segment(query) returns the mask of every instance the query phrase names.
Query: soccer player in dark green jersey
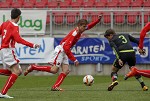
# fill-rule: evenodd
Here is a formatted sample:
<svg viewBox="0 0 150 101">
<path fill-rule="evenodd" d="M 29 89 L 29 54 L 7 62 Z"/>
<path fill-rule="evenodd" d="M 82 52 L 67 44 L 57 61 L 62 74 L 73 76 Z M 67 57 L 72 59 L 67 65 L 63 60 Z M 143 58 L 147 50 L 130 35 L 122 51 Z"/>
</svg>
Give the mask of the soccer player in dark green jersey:
<svg viewBox="0 0 150 101">
<path fill-rule="evenodd" d="M 104 37 L 108 39 L 110 45 L 115 53 L 116 57 L 112 66 L 112 70 L 111 74 L 112 82 L 108 87 L 108 91 L 111 91 L 117 84 L 118 86 L 118 82 L 117 80 L 118 76 L 117 72 L 123 67 L 125 63 L 128 63 L 130 69 L 133 67 L 131 66 L 135 66 L 136 62 L 135 52 L 132 45 L 131 46 L 131 42 L 133 42 L 137 44 L 138 46 L 139 42 L 139 41 L 130 35 L 128 34 L 116 34 L 114 30 L 113 29 L 109 29 L 105 31 Z M 137 75 L 139 76 L 135 76 L 135 77 L 139 82 L 140 83 L 143 90 L 145 91 L 149 90 L 148 89 L 147 85 L 146 87 L 143 80 L 142 79 L 141 75 Z"/>
</svg>

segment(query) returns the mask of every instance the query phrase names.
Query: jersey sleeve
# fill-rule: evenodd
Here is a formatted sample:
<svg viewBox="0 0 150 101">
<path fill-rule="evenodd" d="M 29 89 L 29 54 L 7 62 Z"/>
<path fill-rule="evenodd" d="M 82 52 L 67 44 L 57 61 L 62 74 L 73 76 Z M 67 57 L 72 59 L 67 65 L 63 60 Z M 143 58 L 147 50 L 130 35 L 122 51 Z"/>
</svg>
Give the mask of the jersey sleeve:
<svg viewBox="0 0 150 101">
<path fill-rule="evenodd" d="M 131 42 L 133 42 L 137 44 L 138 46 L 139 44 L 139 40 L 138 40 L 132 36 L 128 34 L 128 36 Z"/>
<path fill-rule="evenodd" d="M 141 31 L 140 35 L 139 48 L 142 49 L 143 49 L 143 42 L 147 32 L 150 31 L 150 22 L 148 23 L 147 23 Z"/>
<path fill-rule="evenodd" d="M 2 34 L 2 30 L 0 25 L 0 36 Z"/>
<path fill-rule="evenodd" d="M 111 47 L 115 53 L 117 59 L 119 59 L 119 51 L 117 47 L 113 41 L 109 41 L 109 43 Z"/>
<path fill-rule="evenodd" d="M 72 35 L 66 40 L 64 45 L 63 48 L 66 54 L 70 60 L 74 62 L 76 59 L 71 51 L 71 47 L 73 43 L 73 41 L 75 37 L 76 34 L 78 34 L 74 31 Z"/>
<path fill-rule="evenodd" d="M 86 30 L 88 30 L 92 28 L 98 23 L 99 23 L 100 19 L 97 19 L 97 20 L 88 24 Z"/>
<path fill-rule="evenodd" d="M 27 41 L 22 38 L 21 37 L 19 34 L 19 29 L 15 29 L 17 30 L 14 30 L 13 35 L 14 40 L 18 43 L 28 46 L 32 48 L 34 47 L 34 44 Z"/>
</svg>

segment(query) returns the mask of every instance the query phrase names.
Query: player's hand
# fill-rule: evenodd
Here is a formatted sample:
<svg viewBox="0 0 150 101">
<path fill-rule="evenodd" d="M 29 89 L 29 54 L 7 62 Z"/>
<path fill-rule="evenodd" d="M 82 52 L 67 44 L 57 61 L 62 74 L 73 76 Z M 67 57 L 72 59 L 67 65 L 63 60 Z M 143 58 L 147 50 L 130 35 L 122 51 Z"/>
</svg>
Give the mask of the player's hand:
<svg viewBox="0 0 150 101">
<path fill-rule="evenodd" d="M 146 53 L 145 54 L 145 49 L 141 49 L 139 48 L 138 50 L 140 54 L 141 55 L 145 55 Z"/>
<path fill-rule="evenodd" d="M 120 58 L 118 61 L 120 66 L 123 66 L 123 62 Z"/>
<path fill-rule="evenodd" d="M 103 15 L 99 15 L 99 16 L 100 21 Z"/>
<path fill-rule="evenodd" d="M 75 60 L 74 63 L 75 66 L 78 66 L 79 65 L 79 61 L 77 60 Z"/>
<path fill-rule="evenodd" d="M 34 44 L 34 47 L 35 49 L 40 47 L 40 45 L 36 44 Z"/>
</svg>

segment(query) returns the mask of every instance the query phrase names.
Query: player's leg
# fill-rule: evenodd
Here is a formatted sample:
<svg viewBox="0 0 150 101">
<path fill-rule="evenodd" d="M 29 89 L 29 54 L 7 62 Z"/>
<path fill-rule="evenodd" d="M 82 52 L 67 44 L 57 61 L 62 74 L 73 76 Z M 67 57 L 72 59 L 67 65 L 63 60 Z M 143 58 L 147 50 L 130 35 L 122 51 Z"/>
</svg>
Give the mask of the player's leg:
<svg viewBox="0 0 150 101">
<path fill-rule="evenodd" d="M 0 69 L 0 75 L 10 76 L 11 75 L 11 71 L 7 69 Z"/>
<path fill-rule="evenodd" d="M 51 74 L 51 67 L 53 66 L 44 66 L 40 65 L 42 66 L 33 64 L 31 65 L 25 70 L 24 75 L 25 76 L 29 73 L 33 71 L 34 70 L 39 71 L 50 72 Z"/>
<path fill-rule="evenodd" d="M 131 69 L 135 66 L 136 62 L 135 53 L 133 52 L 129 53 L 128 56 L 130 56 L 127 61 L 128 61 L 129 68 Z M 146 91 L 148 90 L 148 88 L 145 84 L 143 80 L 141 75 L 135 75 L 135 77 L 140 84 L 143 90 Z M 134 69 L 133 68 L 133 70 L 134 70 Z"/>
<path fill-rule="evenodd" d="M 145 75 L 145 73 L 140 71 L 141 70 L 138 70 L 135 66 L 131 66 L 133 67 L 129 70 L 132 70 L 127 74 L 126 74 L 124 79 L 126 80 L 130 77 L 134 76 L 138 81 L 140 83 L 143 90 L 143 91 L 147 91 L 148 89 L 148 88 L 145 84 L 141 76 L 142 74 L 142 76 L 146 76 Z M 146 74 L 148 77 L 149 75 Z M 143 74 L 144 74 L 144 75 L 143 75 Z"/>
<path fill-rule="evenodd" d="M 54 91 L 61 91 L 64 90 L 60 88 L 60 86 L 66 77 L 69 73 L 69 65 L 67 64 L 62 64 L 62 71 L 59 75 L 54 85 L 53 85 L 51 90 Z"/>
<path fill-rule="evenodd" d="M 117 71 L 118 73 L 119 69 L 113 66 L 112 65 L 112 69 L 111 76 L 112 82 L 117 81 L 118 77 Z"/>
<path fill-rule="evenodd" d="M 150 70 L 140 70 L 135 67 L 132 67 L 130 72 L 125 75 L 125 81 L 128 77 L 129 78 L 136 75 L 141 75 L 145 77 L 150 78 Z"/>
<path fill-rule="evenodd" d="M 127 79 L 136 75 L 137 75 L 137 68 L 134 66 L 133 65 L 130 69 L 130 71 L 125 75 L 124 79 L 127 80 Z"/>
<path fill-rule="evenodd" d="M 114 90 L 113 89 L 117 84 L 118 86 L 118 80 L 117 82 L 118 77 L 118 74 L 117 73 L 119 69 L 113 66 L 112 65 L 112 69 L 111 76 L 112 82 L 108 87 L 108 91 Z"/>
<path fill-rule="evenodd" d="M 18 65 L 19 61 L 15 55 L 14 50 L 15 49 L 9 49 L 5 48 L 7 49 L 2 49 L 1 52 L 1 57 L 3 64 L 4 67 L 11 71 L 11 73 L 4 86 L 1 92 L 0 97 L 3 98 L 14 98 L 12 97 L 11 97 L 6 94 L 8 91 L 13 85 L 18 77 L 22 72 L 22 70 L 19 64 Z M 9 73 L 7 70 L 8 74 L 9 74 Z"/>
<path fill-rule="evenodd" d="M 1 95 L 4 95 L 1 97 L 8 98 L 13 98 L 11 97 L 6 94 L 8 90 L 12 87 L 19 75 L 21 75 L 22 71 L 21 67 L 19 66 L 21 65 L 15 64 L 11 66 L 10 69 L 12 73 L 7 80 L 1 92 Z"/>
<path fill-rule="evenodd" d="M 117 73 L 121 67 L 120 65 L 119 67 L 119 64 L 117 60 L 118 59 L 116 59 L 113 64 L 112 66 L 112 70 L 111 75 L 112 82 L 108 87 L 108 91 L 114 90 L 113 89 L 117 84 L 118 86 L 118 80 L 117 82 L 118 76 L 118 74 Z M 118 67 L 120 68 L 117 68 Z"/>
<path fill-rule="evenodd" d="M 42 66 L 36 65 L 31 65 L 25 70 L 24 74 L 26 77 L 26 75 L 34 70 L 38 71 L 42 71 L 51 73 L 55 73 L 53 74 L 57 73 L 58 69 L 58 68 L 61 64 L 63 56 L 61 50 L 60 51 L 61 48 L 62 47 L 58 46 L 55 48 L 54 54 L 53 52 L 51 59 L 49 63 L 50 63 L 50 66 L 44 66 L 40 65 Z M 59 48 L 57 47 L 61 47 Z"/>
<path fill-rule="evenodd" d="M 7 66 L 5 62 L 6 56 L 9 57 L 6 55 L 7 51 L 8 50 L 2 49 L 0 52 L 1 52 L 1 56 L 0 54 L 3 65 L 3 69 L 0 69 L 0 75 L 10 76 L 11 75 L 11 71 L 5 67 L 7 67 Z"/>
<path fill-rule="evenodd" d="M 136 71 L 138 75 L 139 74 L 142 75 L 142 76 L 150 78 L 150 70 L 141 70 L 137 69 Z"/>
<path fill-rule="evenodd" d="M 69 69 L 69 65 L 68 58 L 66 54 L 61 55 L 64 56 L 59 59 L 60 60 L 59 63 L 61 62 L 63 64 L 61 65 L 62 71 L 59 75 L 54 85 L 53 85 L 51 90 L 54 91 L 60 91 L 64 90 L 59 87 L 62 83 L 66 77 L 69 73 L 70 72 Z M 62 60 L 61 61 L 61 59 L 62 59 Z"/>
<path fill-rule="evenodd" d="M 148 88 L 145 84 L 143 80 L 141 75 L 136 75 L 135 77 L 139 83 L 140 83 L 143 90 L 143 91 L 147 91 L 148 89 Z"/>
<path fill-rule="evenodd" d="M 120 59 L 122 60 L 123 64 L 121 67 L 119 64 L 118 59 L 115 60 L 113 64 L 111 76 L 112 80 L 112 82 L 108 87 L 108 91 L 111 91 L 117 84 L 118 86 L 118 80 L 117 82 L 118 77 L 117 73 L 119 70 L 120 69 L 123 67 L 126 62 L 126 53 L 120 53 Z"/>
</svg>

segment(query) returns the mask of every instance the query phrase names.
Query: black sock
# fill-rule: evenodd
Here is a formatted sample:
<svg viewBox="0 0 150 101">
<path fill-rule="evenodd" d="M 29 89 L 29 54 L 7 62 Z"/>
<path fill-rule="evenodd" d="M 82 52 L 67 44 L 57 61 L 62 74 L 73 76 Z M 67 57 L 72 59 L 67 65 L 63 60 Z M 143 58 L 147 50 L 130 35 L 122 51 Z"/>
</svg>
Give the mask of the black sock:
<svg viewBox="0 0 150 101">
<path fill-rule="evenodd" d="M 142 82 L 140 83 L 142 88 L 145 86 L 144 82 Z"/>
<path fill-rule="evenodd" d="M 145 84 L 141 76 L 142 75 L 138 75 L 134 77 L 139 81 L 139 84 L 140 82 L 142 89 L 145 85 Z"/>
</svg>

